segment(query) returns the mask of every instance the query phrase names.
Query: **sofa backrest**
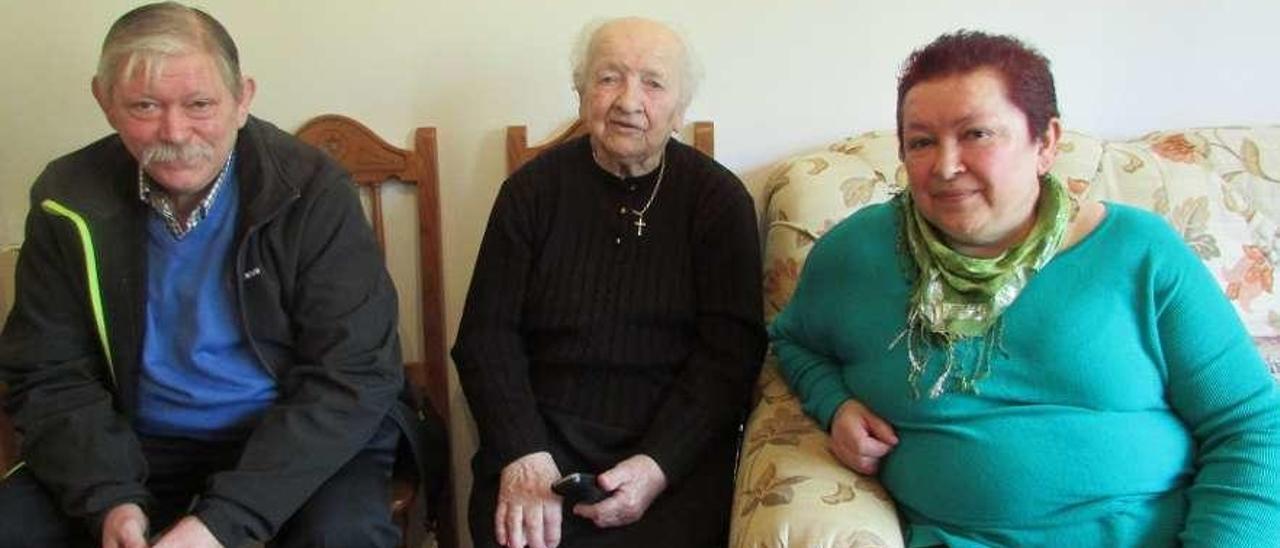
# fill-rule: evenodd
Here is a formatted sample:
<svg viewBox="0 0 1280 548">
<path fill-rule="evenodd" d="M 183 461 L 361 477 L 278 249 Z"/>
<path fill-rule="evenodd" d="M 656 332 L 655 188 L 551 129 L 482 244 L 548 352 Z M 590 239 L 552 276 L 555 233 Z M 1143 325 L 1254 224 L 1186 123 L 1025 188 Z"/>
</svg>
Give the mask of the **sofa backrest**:
<svg viewBox="0 0 1280 548">
<path fill-rule="evenodd" d="M 1170 222 L 1218 280 L 1276 375 L 1280 378 L 1280 297 L 1273 288 L 1274 268 L 1280 260 L 1280 126 L 1208 128 L 1159 132 L 1128 141 L 1108 141 L 1069 131 L 1063 136 L 1053 171 L 1078 196 L 1130 204 L 1156 212 Z M 897 154 L 897 138 L 892 131 L 874 131 L 834 143 L 821 151 L 799 156 L 777 166 L 766 183 L 765 315 L 770 320 L 788 302 L 812 242 L 845 217 L 866 205 L 887 200 L 906 186 L 906 176 Z"/>
</svg>

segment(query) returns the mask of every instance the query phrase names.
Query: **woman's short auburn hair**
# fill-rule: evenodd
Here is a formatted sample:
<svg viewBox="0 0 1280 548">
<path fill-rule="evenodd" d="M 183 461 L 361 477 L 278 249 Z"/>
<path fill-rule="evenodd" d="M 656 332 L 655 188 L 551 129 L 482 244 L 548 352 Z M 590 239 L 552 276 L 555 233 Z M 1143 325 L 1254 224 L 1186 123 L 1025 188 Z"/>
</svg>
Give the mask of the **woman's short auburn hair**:
<svg viewBox="0 0 1280 548">
<path fill-rule="evenodd" d="M 970 73 L 982 69 L 992 69 L 1003 82 L 1008 100 L 1027 116 L 1029 137 L 1034 140 L 1044 135 L 1052 119 L 1060 116 L 1049 60 L 1034 48 L 1011 36 L 988 34 L 980 31 L 960 30 L 953 33 L 944 34 L 922 48 L 913 51 L 904 63 L 898 79 L 897 111 L 896 116 L 900 156 L 903 150 L 903 105 L 906 94 L 916 85 L 929 80 Z"/>
</svg>

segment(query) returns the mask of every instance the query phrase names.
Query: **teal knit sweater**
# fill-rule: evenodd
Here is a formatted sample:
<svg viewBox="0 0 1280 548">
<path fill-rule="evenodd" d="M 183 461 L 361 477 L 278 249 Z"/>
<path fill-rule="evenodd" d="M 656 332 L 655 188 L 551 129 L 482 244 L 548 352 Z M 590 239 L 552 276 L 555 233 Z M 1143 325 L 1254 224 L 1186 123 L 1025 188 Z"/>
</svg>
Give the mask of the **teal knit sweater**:
<svg viewBox="0 0 1280 548">
<path fill-rule="evenodd" d="M 1233 309 L 1206 269 L 1161 218 L 1131 207 L 1107 203 L 1107 216 L 1092 234 L 1058 256 L 1036 275 L 1003 317 L 1003 352 L 993 357 L 990 376 L 978 383 L 978 394 L 948 393 L 937 399 L 909 397 L 905 343 L 892 344 L 905 327 L 910 267 L 898 246 L 899 216 L 893 202 L 866 208 L 833 228 L 812 250 L 793 298 L 769 329 L 784 375 L 808 412 L 827 428 L 837 407 L 848 398 L 858 399 L 893 425 L 901 442 L 882 462 L 880 479 L 899 504 L 911 545 L 984 546 L 1270 546 L 1280 542 L 1280 393 Z M 955 345 L 957 363 L 971 368 L 981 341 L 969 340 Z M 942 350 L 934 349 L 921 384 L 926 387 L 942 372 Z"/>
</svg>

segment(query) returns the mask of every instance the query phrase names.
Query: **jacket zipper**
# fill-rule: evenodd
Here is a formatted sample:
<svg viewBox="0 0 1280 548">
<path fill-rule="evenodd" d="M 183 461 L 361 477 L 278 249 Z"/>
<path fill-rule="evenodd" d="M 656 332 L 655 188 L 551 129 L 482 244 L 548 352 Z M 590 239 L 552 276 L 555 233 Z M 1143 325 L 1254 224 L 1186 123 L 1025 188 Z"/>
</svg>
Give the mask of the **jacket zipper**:
<svg viewBox="0 0 1280 548">
<path fill-rule="evenodd" d="M 117 381 L 108 334 L 98 272 L 95 249 L 88 224 L 82 216 L 52 199 L 46 199 L 41 202 L 41 208 L 49 214 L 67 219 L 76 229 L 79 236 L 84 258 L 89 297 L 95 324 L 107 367 L 112 387 L 118 389 Z"/>
</svg>

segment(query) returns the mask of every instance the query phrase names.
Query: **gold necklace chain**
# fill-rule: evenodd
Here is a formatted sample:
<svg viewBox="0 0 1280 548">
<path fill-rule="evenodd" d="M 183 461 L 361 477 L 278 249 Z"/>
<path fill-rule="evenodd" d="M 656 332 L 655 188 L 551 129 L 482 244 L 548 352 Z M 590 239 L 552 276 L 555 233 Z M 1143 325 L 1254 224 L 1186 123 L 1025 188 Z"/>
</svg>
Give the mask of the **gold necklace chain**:
<svg viewBox="0 0 1280 548">
<path fill-rule="evenodd" d="M 654 187 L 644 206 L 640 209 L 628 208 L 632 214 L 636 216 L 636 221 L 632 224 L 636 227 L 636 231 L 637 236 L 643 236 L 644 227 L 648 225 L 644 221 L 644 216 L 653 203 L 663 180 L 665 172 L 665 152 L 660 160 L 660 164 L 658 173 Z"/>
</svg>

